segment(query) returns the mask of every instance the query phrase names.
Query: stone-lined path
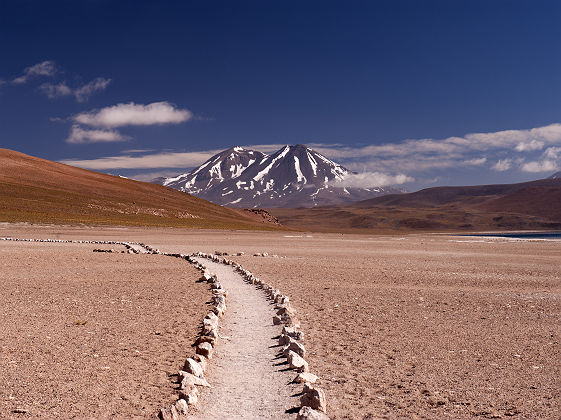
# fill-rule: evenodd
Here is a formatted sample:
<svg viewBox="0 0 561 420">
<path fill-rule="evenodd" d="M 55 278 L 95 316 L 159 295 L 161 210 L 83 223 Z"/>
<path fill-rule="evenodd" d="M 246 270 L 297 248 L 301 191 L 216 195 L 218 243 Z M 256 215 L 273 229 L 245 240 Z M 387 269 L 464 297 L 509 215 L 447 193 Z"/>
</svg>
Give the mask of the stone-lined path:
<svg viewBox="0 0 561 420">
<path fill-rule="evenodd" d="M 300 405 L 296 394 L 301 391 L 301 385 L 288 385 L 296 375 L 295 371 L 287 370 L 286 358 L 278 358 L 279 349 L 277 337 L 281 331 L 281 327 L 272 325 L 273 307 L 265 297 L 263 292 L 248 284 L 229 266 L 212 262 L 202 257 L 197 260 L 206 266 L 209 270 L 217 275 L 218 279 L 227 292 L 227 312 L 221 320 L 219 330 L 220 338 L 206 376 L 213 388 L 201 391 L 201 399 L 194 415 L 193 419 L 294 419 L 296 415 L 285 412 Z"/>
</svg>

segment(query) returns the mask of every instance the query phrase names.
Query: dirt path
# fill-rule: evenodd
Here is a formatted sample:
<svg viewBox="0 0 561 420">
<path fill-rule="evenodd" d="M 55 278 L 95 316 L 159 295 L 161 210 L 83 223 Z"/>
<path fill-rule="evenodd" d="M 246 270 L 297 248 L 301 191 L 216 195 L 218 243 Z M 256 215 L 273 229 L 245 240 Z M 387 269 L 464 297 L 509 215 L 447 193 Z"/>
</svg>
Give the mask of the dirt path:
<svg viewBox="0 0 561 420">
<path fill-rule="evenodd" d="M 299 405 L 298 397 L 292 396 L 301 390 L 293 385 L 288 385 L 295 376 L 295 372 L 287 370 L 285 359 L 277 357 L 279 347 L 273 338 L 279 335 L 281 328 L 272 325 L 273 308 L 260 290 L 244 283 L 242 279 L 231 267 L 201 259 L 199 261 L 217 275 L 219 280 L 228 293 L 227 302 L 227 311 L 220 324 L 220 336 L 229 338 L 220 339 L 206 376 L 213 388 L 203 391 L 197 410 L 193 417 L 199 419 L 293 419 L 295 415 L 285 412 Z"/>
</svg>

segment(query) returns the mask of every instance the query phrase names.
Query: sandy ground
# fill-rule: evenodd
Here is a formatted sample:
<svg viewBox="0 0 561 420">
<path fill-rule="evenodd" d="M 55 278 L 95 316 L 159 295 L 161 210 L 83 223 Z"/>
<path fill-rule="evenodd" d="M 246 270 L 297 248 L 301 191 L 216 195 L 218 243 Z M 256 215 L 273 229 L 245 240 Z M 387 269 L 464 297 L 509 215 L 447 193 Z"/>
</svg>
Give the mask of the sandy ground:
<svg viewBox="0 0 561 420">
<path fill-rule="evenodd" d="M 214 356 L 205 375 L 212 387 L 201 390 L 201 399 L 193 418 L 202 420 L 215 419 L 269 419 L 273 420 L 294 419 L 293 409 L 300 406 L 299 399 L 294 395 L 301 391 L 301 386 L 294 385 L 288 386 L 297 374 L 289 370 L 286 359 L 279 355 L 278 337 L 281 332 L 281 327 L 272 325 L 272 319 L 275 313 L 273 306 L 265 297 L 263 291 L 245 283 L 240 275 L 234 272 L 230 266 L 211 262 L 202 258 L 198 260 L 218 276 L 218 280 L 228 292 L 226 313 L 219 325 L 219 334 L 225 339 L 219 339 Z"/>
<path fill-rule="evenodd" d="M 335 419 L 410 418 L 549 418 L 561 418 L 561 243 L 468 240 L 446 236 L 425 235 L 397 237 L 337 235 L 160 230 L 45 227 L 2 225 L 0 235 L 37 237 L 57 235 L 62 238 L 90 239 L 94 238 L 140 240 L 167 251 L 245 251 L 247 256 L 233 258 L 290 296 L 307 334 L 305 342 L 311 369 L 321 377 L 321 384 L 327 391 L 329 414 Z M 280 257 L 252 257 L 253 252 L 267 252 Z"/>
<path fill-rule="evenodd" d="M 173 374 L 177 373 L 191 349 L 200 321 L 206 312 L 205 302 L 210 295 L 207 285 L 194 282 L 199 276 L 196 270 L 183 261 L 163 256 L 98 253 L 92 252 L 93 248 L 111 248 L 99 245 L 45 244 L 0 241 L 0 418 L 75 418 L 84 419 L 117 418 L 121 419 L 154 418 L 161 407 L 177 400 Z M 26 409 L 28 413 L 13 413 L 18 408 Z"/>
</svg>

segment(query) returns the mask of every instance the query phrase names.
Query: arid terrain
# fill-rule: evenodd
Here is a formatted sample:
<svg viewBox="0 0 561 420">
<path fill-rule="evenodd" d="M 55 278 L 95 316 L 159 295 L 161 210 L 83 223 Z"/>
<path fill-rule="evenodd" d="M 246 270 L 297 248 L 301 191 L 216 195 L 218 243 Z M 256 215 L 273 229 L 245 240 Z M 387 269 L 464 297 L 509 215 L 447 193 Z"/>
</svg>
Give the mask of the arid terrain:
<svg viewBox="0 0 561 420">
<path fill-rule="evenodd" d="M 35 157 L 7 149 L 0 149 L 0 222 L 15 222 L 54 223 L 148 226 L 169 226 L 189 228 L 256 229 L 279 229 L 276 223 L 265 213 L 226 208 L 175 190 L 157 185 L 90 171 Z"/>
<path fill-rule="evenodd" d="M 59 227 L 2 224 L 0 236 L 45 237 L 79 239 L 138 240 L 169 252 L 207 251 L 246 252 L 242 257 L 231 257 L 291 297 L 302 324 L 311 370 L 320 376 L 320 383 L 327 393 L 329 415 L 336 419 L 411 418 L 558 418 L 561 411 L 561 287 L 560 242 L 521 241 L 432 235 L 384 236 L 164 229 Z M 2 345 L 10 350 L 2 368 L 13 386 L 2 388 L 2 411 L 28 403 L 31 410 L 59 410 L 73 400 L 85 405 L 90 391 L 103 417 L 122 407 L 121 394 L 137 400 L 123 404 L 141 417 L 150 411 L 149 397 L 156 406 L 174 389 L 164 383 L 169 373 L 177 369 L 172 355 L 163 355 L 157 348 L 176 349 L 178 360 L 195 332 L 204 307 L 193 306 L 198 300 L 176 293 L 183 286 L 186 294 L 207 292 L 190 280 L 188 265 L 151 256 L 111 254 L 95 255 L 90 249 L 52 244 L 2 244 L 2 298 L 12 309 L 3 311 Z M 111 301 L 119 302 L 124 295 L 135 302 L 120 313 Z M 118 280 L 111 282 L 106 267 L 118 268 Z M 157 381 L 160 397 L 145 394 Z M 141 318 L 139 324 L 119 324 L 116 320 Z M 132 368 L 138 360 L 145 364 L 137 375 Z M 120 350 L 121 341 L 126 349 L 139 349 L 140 355 Z M 122 366 L 115 375 L 112 369 L 99 371 L 104 366 Z M 71 379 L 82 385 L 78 391 L 71 391 Z M 74 322 L 88 320 L 86 326 L 76 326 Z M 27 252 L 39 248 L 44 256 Z M 267 257 L 252 256 L 267 251 Z M 144 316 L 146 310 L 158 318 Z M 174 341 L 183 334 L 185 342 Z M 44 260 L 56 262 L 46 267 Z M 156 330 L 170 333 L 155 335 Z"/>
<path fill-rule="evenodd" d="M 507 184 L 429 188 L 415 192 L 402 194 L 390 194 L 346 205 L 291 209 L 287 208 L 272 208 L 268 210 L 285 226 L 297 229 L 330 232 L 364 233 L 426 232 L 475 231 L 536 230 L 561 229 L 561 214 L 558 209 L 561 204 L 561 179 L 552 178 L 516 184 Z"/>
<path fill-rule="evenodd" d="M 73 418 L 82 419 L 117 418 L 121 419 L 154 418 L 160 408 L 176 399 L 172 380 L 188 354 L 207 306 L 208 287 L 194 281 L 200 276 L 189 264 L 163 256 L 92 252 L 94 248 L 125 249 L 121 246 L 10 242 L 0 241 L 0 291 L 2 303 L 0 313 L 0 418 Z M 26 413 L 13 413 L 19 409 Z M 36 235 L 46 235 L 46 230 Z"/>
</svg>

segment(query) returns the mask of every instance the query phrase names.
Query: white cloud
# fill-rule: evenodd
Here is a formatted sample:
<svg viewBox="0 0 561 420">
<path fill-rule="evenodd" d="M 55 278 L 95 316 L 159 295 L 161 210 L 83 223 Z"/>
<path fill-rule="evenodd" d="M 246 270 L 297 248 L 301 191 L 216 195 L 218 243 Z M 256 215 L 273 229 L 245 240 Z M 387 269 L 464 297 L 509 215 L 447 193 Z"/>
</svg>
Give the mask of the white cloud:
<svg viewBox="0 0 561 420">
<path fill-rule="evenodd" d="M 486 163 L 487 162 L 487 158 L 483 157 L 484 158 L 477 158 L 466 160 L 463 162 L 465 165 L 472 166 L 480 166 Z"/>
<path fill-rule="evenodd" d="M 30 79 L 37 76 L 43 76 L 50 77 L 54 75 L 57 71 L 55 63 L 52 61 L 44 61 L 37 64 L 26 68 L 23 72 L 23 75 L 19 76 L 12 80 L 12 83 L 17 84 L 24 84 Z"/>
<path fill-rule="evenodd" d="M 560 169 L 559 160 L 561 156 L 561 147 L 548 147 L 543 153 L 539 160 L 532 161 L 525 163 L 523 163 L 521 167 L 522 171 L 534 173 L 545 172 L 549 172 L 556 171 Z"/>
<path fill-rule="evenodd" d="M 381 187 L 391 185 L 399 185 L 408 182 L 413 182 L 415 179 L 404 174 L 391 175 L 378 172 L 365 172 L 361 173 L 348 175 L 341 181 L 337 181 L 330 184 L 337 187 L 347 187 L 366 188 Z"/>
<path fill-rule="evenodd" d="M 543 153 L 543 157 L 547 159 L 558 159 L 561 155 L 561 147 L 550 147 Z"/>
<path fill-rule="evenodd" d="M 367 171 L 394 172 L 395 168 L 408 173 L 442 169 L 465 166 L 482 165 L 491 160 L 504 159 L 505 154 L 511 153 L 514 162 L 514 153 L 530 155 L 543 148 L 561 144 L 561 124 L 553 124 L 530 129 L 516 130 L 505 130 L 496 132 L 467 134 L 461 137 L 454 136 L 439 140 L 435 139 L 409 139 L 401 142 L 357 147 L 349 146 L 318 144 L 311 145 L 314 149 L 332 159 L 341 161 L 347 167 L 356 171 Z"/>
<path fill-rule="evenodd" d="M 73 92 L 71 88 L 64 83 L 55 84 L 49 83 L 45 83 L 40 86 L 41 90 L 51 99 L 59 97 L 64 96 L 72 95 Z"/>
<path fill-rule="evenodd" d="M 66 160 L 60 161 L 63 163 L 88 169 L 98 170 L 117 169 L 139 169 L 162 168 L 180 168 L 182 169 L 195 167 L 201 165 L 204 161 L 223 150 L 212 150 L 200 152 L 175 152 L 159 153 L 141 156 L 116 156 L 87 160 Z"/>
<path fill-rule="evenodd" d="M 508 170 L 512 167 L 512 159 L 508 158 L 504 159 L 501 159 L 496 162 L 491 168 L 496 171 L 501 172 Z"/>
<path fill-rule="evenodd" d="M 185 109 L 179 109 L 169 102 L 157 102 L 146 105 L 131 103 L 125 104 L 120 104 L 76 115 L 72 119 L 76 122 L 86 125 L 97 127 L 112 128 L 131 125 L 140 126 L 172 124 L 176 124 L 188 121 L 192 118 L 192 113 Z"/>
<path fill-rule="evenodd" d="M 99 77 L 90 82 L 79 87 L 73 89 L 64 82 L 57 84 L 49 83 L 45 83 L 40 86 L 41 90 L 50 98 L 52 99 L 64 96 L 74 96 L 78 102 L 86 102 L 92 94 L 98 91 L 102 91 L 108 86 L 112 79 L 107 79 Z"/>
<path fill-rule="evenodd" d="M 77 125 L 73 125 L 70 132 L 69 136 L 66 140 L 67 143 L 78 144 L 108 142 L 119 142 L 128 140 L 129 137 L 122 135 L 117 130 L 87 129 L 83 129 Z"/>
<path fill-rule="evenodd" d="M 87 101 L 92 94 L 98 91 L 105 90 L 111 81 L 111 79 L 107 79 L 99 77 L 80 87 L 75 89 L 73 93 L 75 97 L 78 102 L 82 102 Z"/>
<path fill-rule="evenodd" d="M 559 170 L 559 166 L 558 166 L 557 162 L 550 160 L 543 160 L 539 161 L 534 161 L 528 162 L 522 165 L 521 169 L 526 172 L 536 173 L 545 172 L 553 172 Z"/>
<path fill-rule="evenodd" d="M 163 171 L 149 172 L 132 175 L 128 177 L 139 181 L 150 182 L 155 179 L 161 177 L 165 178 L 174 177 L 178 175 L 177 170 L 166 170 L 168 171 Z"/>
<path fill-rule="evenodd" d="M 528 141 L 519 143 L 515 148 L 515 150 L 520 152 L 531 151 L 542 150 L 545 144 L 543 141 L 541 141 L 533 139 L 533 140 Z"/>
</svg>

